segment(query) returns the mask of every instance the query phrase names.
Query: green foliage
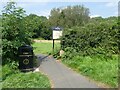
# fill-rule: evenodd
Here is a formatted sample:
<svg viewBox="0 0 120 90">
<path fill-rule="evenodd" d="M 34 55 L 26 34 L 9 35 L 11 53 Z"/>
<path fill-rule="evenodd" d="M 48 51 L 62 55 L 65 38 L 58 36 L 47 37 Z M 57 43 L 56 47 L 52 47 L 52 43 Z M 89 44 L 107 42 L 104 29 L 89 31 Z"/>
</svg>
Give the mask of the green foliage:
<svg viewBox="0 0 120 90">
<path fill-rule="evenodd" d="M 0 34 L 0 59 L 2 59 L 2 34 Z M 3 30 L 2 25 L 2 18 L 0 14 L 0 33 L 2 33 L 2 28 Z M 2 62 L 3 61 L 0 61 L 0 65 Z"/>
<path fill-rule="evenodd" d="M 111 86 L 112 87 L 117 87 L 118 85 L 118 55 L 113 55 L 111 59 L 109 58 L 104 58 L 104 56 L 102 55 L 86 56 L 79 56 L 77 53 L 75 56 L 73 52 L 72 54 L 70 54 L 70 57 L 66 57 L 66 55 L 68 56 L 69 54 L 64 54 L 62 62 L 64 63 L 73 69 L 82 74 L 86 76 L 88 76 L 93 79 L 97 81 L 99 81 L 106 84 L 107 85 Z M 71 52 L 67 51 L 66 53 L 70 53 Z"/>
<path fill-rule="evenodd" d="M 12 64 L 7 64 L 2 67 L 2 80 L 4 80 L 9 76 L 12 74 L 18 73 L 19 71 L 17 68 L 18 64 L 17 66 L 17 63 L 13 62 Z"/>
<path fill-rule="evenodd" d="M 62 58 L 66 58 L 67 60 L 67 58 L 71 59 L 72 58 L 78 54 L 74 48 L 68 47 L 67 48 L 66 47 L 64 51 L 66 52 L 62 55 Z"/>
<path fill-rule="evenodd" d="M 117 35 L 118 37 L 118 42 L 117 40 L 118 44 L 118 48 L 120 52 L 120 16 L 118 16 L 118 30 L 119 30 Z M 120 5 L 119 6 L 119 11 L 120 9 Z M 120 4 L 120 2 L 118 3 Z"/>
<path fill-rule="evenodd" d="M 0 65 L 0 83 L 2 80 L 2 65 Z"/>
<path fill-rule="evenodd" d="M 33 34 L 33 38 L 40 38 L 40 37 L 49 40 L 47 39 L 51 39 L 52 36 L 52 32 L 53 31 L 49 30 L 48 26 L 49 28 L 48 24 L 48 21 L 46 17 L 40 16 L 38 16 L 34 14 L 30 14 L 30 15 L 24 18 L 24 21 L 27 21 L 27 26 L 25 27 L 27 27 L 32 30 L 28 30 L 32 32 L 33 32 L 34 36 Z"/>
<path fill-rule="evenodd" d="M 74 6 L 67 6 L 67 7 L 62 9 L 60 8 L 53 8 L 50 13 L 49 22 L 51 26 L 61 26 L 65 28 L 66 27 L 70 28 L 71 27 L 75 26 L 79 26 L 83 25 L 87 23 L 89 19 L 89 9 L 85 7 L 82 5 L 78 5 Z"/>
<path fill-rule="evenodd" d="M 18 47 L 20 47 L 22 45 L 26 44 L 31 45 L 32 41 L 31 38 L 36 38 L 40 37 L 46 39 L 51 39 L 52 35 L 52 31 L 50 31 L 47 25 L 48 25 L 47 20 L 47 18 L 42 16 L 40 17 L 36 15 L 32 14 L 31 14 L 28 16 L 26 15 L 24 10 L 22 8 L 18 7 L 17 7 L 15 2 L 8 2 L 6 6 L 5 6 L 3 11 L 1 12 L 3 13 L 0 19 L 1 20 L 2 18 L 2 47 L 3 45 L 2 50 L 2 58 L 3 62 L 2 63 L 4 64 L 12 61 L 16 61 L 18 60 L 17 57 L 18 57 L 17 55 Z"/>
<path fill-rule="evenodd" d="M 118 53 L 118 49 L 117 40 L 118 40 L 117 36 L 118 30 L 117 21 L 117 17 L 113 17 L 113 19 L 111 16 L 111 18 L 96 20 L 98 18 L 96 18 L 92 20 L 91 18 L 91 21 L 89 23 L 82 27 L 73 27 L 70 29 L 65 29 L 63 33 L 63 37 L 61 39 L 62 49 L 66 50 L 64 49 L 68 47 L 69 47 L 73 48 L 82 55 L 90 55 L 99 54 L 103 54 L 107 56 L 111 56 L 111 54 L 116 54 Z"/>
<path fill-rule="evenodd" d="M 4 8 L 2 16 L 2 23 L 3 21 L 2 26 L 3 27 L 2 34 L 2 61 L 3 59 L 2 63 L 4 64 L 10 62 L 14 60 L 16 61 L 17 59 L 17 51 L 18 47 L 24 44 L 29 44 L 29 45 L 31 44 L 31 40 L 30 38 L 32 37 L 32 33 L 28 30 L 23 22 L 23 20 L 25 16 L 25 12 L 22 8 L 18 7 L 17 8 L 14 2 L 9 2 Z"/>
</svg>

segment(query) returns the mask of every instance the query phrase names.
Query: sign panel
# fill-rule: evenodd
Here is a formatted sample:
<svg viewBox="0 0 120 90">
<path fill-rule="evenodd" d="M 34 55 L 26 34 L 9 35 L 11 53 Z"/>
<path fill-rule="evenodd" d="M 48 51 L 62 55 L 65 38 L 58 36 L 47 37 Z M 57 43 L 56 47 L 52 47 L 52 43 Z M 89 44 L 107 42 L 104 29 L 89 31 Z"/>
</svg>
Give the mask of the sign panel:
<svg viewBox="0 0 120 90">
<path fill-rule="evenodd" d="M 53 39 L 59 39 L 62 35 L 62 31 L 58 30 L 53 30 Z"/>
</svg>

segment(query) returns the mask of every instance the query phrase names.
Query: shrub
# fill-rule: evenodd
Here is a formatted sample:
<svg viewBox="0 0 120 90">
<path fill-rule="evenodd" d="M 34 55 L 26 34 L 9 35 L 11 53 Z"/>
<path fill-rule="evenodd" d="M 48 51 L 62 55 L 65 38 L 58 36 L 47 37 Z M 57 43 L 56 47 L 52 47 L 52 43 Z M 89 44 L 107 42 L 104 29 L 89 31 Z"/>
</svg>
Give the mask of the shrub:
<svg viewBox="0 0 120 90">
<path fill-rule="evenodd" d="M 95 22 L 92 21 L 85 25 L 86 26 L 80 27 L 73 27 L 70 29 L 65 29 L 63 33 L 63 35 L 61 39 L 61 46 L 63 50 L 68 47 L 73 48 L 79 53 L 82 55 L 90 55 L 99 54 L 103 54 L 107 56 L 110 56 L 112 54 L 117 54 L 118 52 L 117 37 L 118 29 L 117 22 L 117 18 L 115 17 L 111 19 L 111 18 L 101 20 L 101 21 L 99 20 Z M 96 24 L 97 22 L 97 26 Z"/>
<path fill-rule="evenodd" d="M 7 64 L 2 67 L 2 80 L 3 80 L 7 79 L 5 78 L 11 75 L 19 72 L 18 68 L 17 70 L 18 64 L 17 63 L 13 61 L 11 64 Z"/>
<path fill-rule="evenodd" d="M 4 64 L 10 62 L 11 64 L 11 61 L 17 61 L 17 53 L 18 47 L 24 44 L 28 44 L 30 45 L 32 43 L 30 38 L 32 37 L 32 33 L 28 31 L 30 30 L 26 27 L 24 26 L 28 23 L 27 22 L 23 22 L 24 16 L 25 16 L 25 12 L 22 8 L 16 7 L 15 3 L 13 2 L 9 2 L 4 8 L 2 16 L 2 28 L 3 26 L 2 35 L 2 58 L 3 62 L 2 63 Z"/>
</svg>

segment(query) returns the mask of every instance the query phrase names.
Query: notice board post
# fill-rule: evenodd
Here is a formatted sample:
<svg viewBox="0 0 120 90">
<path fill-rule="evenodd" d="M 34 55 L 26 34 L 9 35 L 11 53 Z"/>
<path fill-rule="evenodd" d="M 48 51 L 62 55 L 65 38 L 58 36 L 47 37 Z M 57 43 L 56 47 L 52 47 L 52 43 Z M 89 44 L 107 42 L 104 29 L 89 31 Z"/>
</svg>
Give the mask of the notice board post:
<svg viewBox="0 0 120 90">
<path fill-rule="evenodd" d="M 54 38 L 53 40 L 53 53 L 54 51 Z"/>
</svg>

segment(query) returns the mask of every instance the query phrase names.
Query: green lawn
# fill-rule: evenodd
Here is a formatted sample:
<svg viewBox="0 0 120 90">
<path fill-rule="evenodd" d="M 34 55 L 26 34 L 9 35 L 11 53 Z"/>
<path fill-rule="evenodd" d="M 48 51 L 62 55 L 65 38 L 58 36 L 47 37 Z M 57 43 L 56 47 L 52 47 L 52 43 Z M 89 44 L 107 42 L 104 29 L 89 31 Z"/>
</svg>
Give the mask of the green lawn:
<svg viewBox="0 0 120 90">
<path fill-rule="evenodd" d="M 36 42 L 32 45 L 34 49 L 34 53 L 37 54 L 49 54 L 53 53 L 53 47 L 52 49 L 53 45 L 54 44 L 47 42 Z M 60 43 L 56 42 L 55 41 L 55 45 L 53 46 L 55 46 L 54 51 L 59 50 L 60 46 Z"/>
</svg>

